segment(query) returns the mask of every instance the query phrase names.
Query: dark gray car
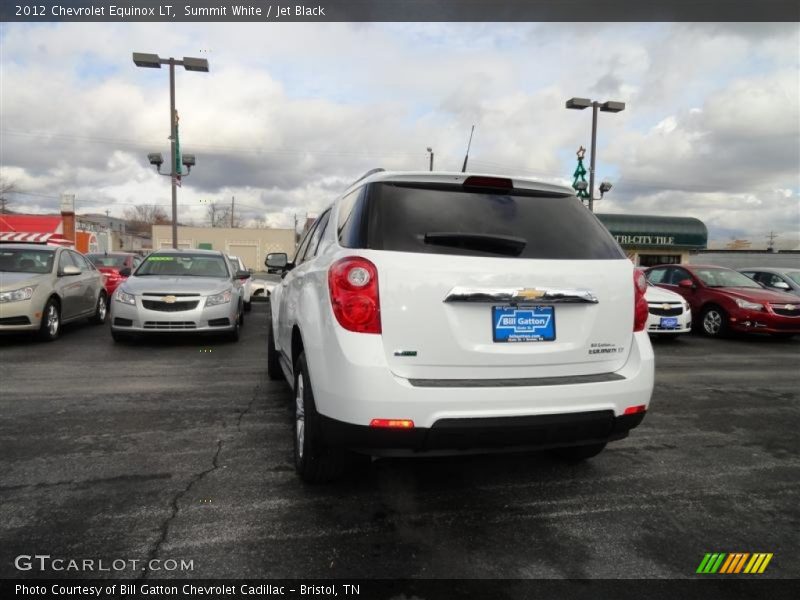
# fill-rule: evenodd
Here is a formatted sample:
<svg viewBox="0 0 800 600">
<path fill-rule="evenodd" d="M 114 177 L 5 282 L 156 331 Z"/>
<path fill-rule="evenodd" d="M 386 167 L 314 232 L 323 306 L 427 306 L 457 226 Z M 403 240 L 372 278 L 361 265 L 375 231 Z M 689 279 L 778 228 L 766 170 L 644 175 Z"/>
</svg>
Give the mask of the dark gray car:
<svg viewBox="0 0 800 600">
<path fill-rule="evenodd" d="M 775 291 L 781 291 L 791 293 L 800 296 L 800 268 L 749 267 L 751 268 L 739 269 L 740 272 L 768 288 Z"/>
</svg>

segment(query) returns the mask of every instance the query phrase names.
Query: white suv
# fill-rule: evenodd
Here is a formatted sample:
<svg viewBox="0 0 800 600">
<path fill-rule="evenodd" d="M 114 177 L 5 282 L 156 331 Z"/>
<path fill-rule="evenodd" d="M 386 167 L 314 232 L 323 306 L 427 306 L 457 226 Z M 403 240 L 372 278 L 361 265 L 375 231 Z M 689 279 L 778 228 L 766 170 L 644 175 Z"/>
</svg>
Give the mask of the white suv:
<svg viewBox="0 0 800 600">
<path fill-rule="evenodd" d="M 388 172 L 377 169 L 358 180 L 321 215 L 302 240 L 291 262 L 285 253 L 268 255 L 266 266 L 285 275 L 272 293 L 268 348 L 268 374 L 273 379 L 284 377 L 293 385 L 295 400 L 295 455 L 297 471 L 305 481 L 325 481 L 337 476 L 354 455 L 407 455 L 493 451 L 502 448 L 552 448 L 571 459 L 589 458 L 600 452 L 608 441 L 624 438 L 644 417 L 653 389 L 654 357 L 645 327 L 648 316 L 645 281 L 601 223 L 580 202 L 569 189 L 528 180 L 458 173 Z"/>
</svg>

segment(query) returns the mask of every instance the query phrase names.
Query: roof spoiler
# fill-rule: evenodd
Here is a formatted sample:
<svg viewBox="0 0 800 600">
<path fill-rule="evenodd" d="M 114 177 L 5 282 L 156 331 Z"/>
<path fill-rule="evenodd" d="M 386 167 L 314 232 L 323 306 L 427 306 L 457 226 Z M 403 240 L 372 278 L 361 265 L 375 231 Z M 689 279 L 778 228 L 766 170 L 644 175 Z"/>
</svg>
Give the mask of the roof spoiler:
<svg viewBox="0 0 800 600">
<path fill-rule="evenodd" d="M 384 172 L 386 170 L 383 168 L 375 168 L 370 170 L 365 173 L 360 177 L 354 181 L 353 181 L 349 187 L 353 187 L 355 184 L 364 179 L 376 173 L 380 172 Z"/>
</svg>

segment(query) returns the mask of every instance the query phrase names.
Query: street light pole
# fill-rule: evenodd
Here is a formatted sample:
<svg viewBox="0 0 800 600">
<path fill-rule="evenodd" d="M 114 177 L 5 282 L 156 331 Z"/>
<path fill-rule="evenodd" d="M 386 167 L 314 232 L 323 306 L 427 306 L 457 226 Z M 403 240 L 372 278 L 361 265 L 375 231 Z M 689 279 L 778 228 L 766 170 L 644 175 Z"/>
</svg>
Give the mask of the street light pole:
<svg viewBox="0 0 800 600">
<path fill-rule="evenodd" d="M 178 249 L 177 218 L 177 174 L 176 170 L 177 156 L 177 149 L 176 145 L 177 137 L 176 109 L 175 90 L 175 59 L 169 58 L 170 98 L 170 114 L 171 168 L 170 172 L 171 178 L 172 227 L 172 248 Z"/>
<path fill-rule="evenodd" d="M 590 167 L 590 176 L 589 187 L 590 191 L 589 198 L 589 212 L 593 212 L 595 171 L 596 149 L 597 118 L 599 103 L 595 101 L 592 104 L 592 109 L 593 113 L 592 118 L 591 144 Z"/>
<path fill-rule="evenodd" d="M 566 103 L 566 108 L 581 110 L 592 107 L 592 115 L 591 148 L 589 175 L 590 173 L 588 205 L 589 210 L 593 213 L 596 152 L 597 120 L 598 115 L 598 111 L 618 113 L 625 109 L 625 103 L 616 101 L 599 102 L 584 98 L 579 98 L 575 97 L 570 99 Z"/>
<path fill-rule="evenodd" d="M 177 157 L 178 129 L 175 101 L 175 65 L 182 66 L 188 71 L 209 72 L 209 65 L 206 59 L 187 57 L 182 59 L 168 58 L 162 58 L 155 54 L 134 52 L 132 56 L 134 64 L 138 67 L 149 68 L 161 68 L 162 63 L 169 66 L 170 106 L 170 120 L 171 164 L 169 173 L 163 173 L 170 176 L 171 180 L 172 214 L 172 248 L 178 248 L 177 223 L 177 177 L 183 173 Z M 160 173 L 160 163 L 157 159 L 160 155 L 148 154 L 151 164 L 156 165 Z M 194 164 L 194 156 L 188 155 L 184 157 L 184 164 L 190 169 Z"/>
<path fill-rule="evenodd" d="M 429 171 L 433 172 L 434 154 L 433 150 L 431 147 L 427 147 L 427 151 L 430 155 L 429 167 Z"/>
</svg>

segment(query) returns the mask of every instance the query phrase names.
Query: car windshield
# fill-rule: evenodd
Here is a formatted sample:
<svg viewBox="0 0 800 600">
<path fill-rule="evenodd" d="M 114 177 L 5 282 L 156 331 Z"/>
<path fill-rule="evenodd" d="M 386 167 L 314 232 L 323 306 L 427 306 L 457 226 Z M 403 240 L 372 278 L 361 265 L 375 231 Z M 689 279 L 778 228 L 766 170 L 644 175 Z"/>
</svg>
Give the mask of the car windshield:
<svg viewBox="0 0 800 600">
<path fill-rule="evenodd" d="M 800 271 L 788 271 L 784 273 L 787 277 L 793 281 L 798 284 L 800 284 Z"/>
<path fill-rule="evenodd" d="M 155 275 L 166 276 L 174 276 L 228 278 L 229 274 L 225 259 L 220 255 L 194 254 L 150 254 L 136 271 L 135 276 L 151 276 Z"/>
<path fill-rule="evenodd" d="M 125 266 L 126 257 L 125 255 L 103 254 L 89 254 L 87 256 L 96 267 L 106 267 L 121 268 Z"/>
<path fill-rule="evenodd" d="M 706 285 L 710 287 L 732 287 L 755 288 L 763 288 L 760 284 L 754 281 L 741 273 L 729 269 L 719 268 L 717 269 L 705 268 L 695 270 L 696 276 Z"/>
<path fill-rule="evenodd" d="M 27 249 L 0 248 L 0 271 L 7 272 L 18 272 L 44 274 L 52 271 L 55 252 L 51 250 Z"/>
</svg>

